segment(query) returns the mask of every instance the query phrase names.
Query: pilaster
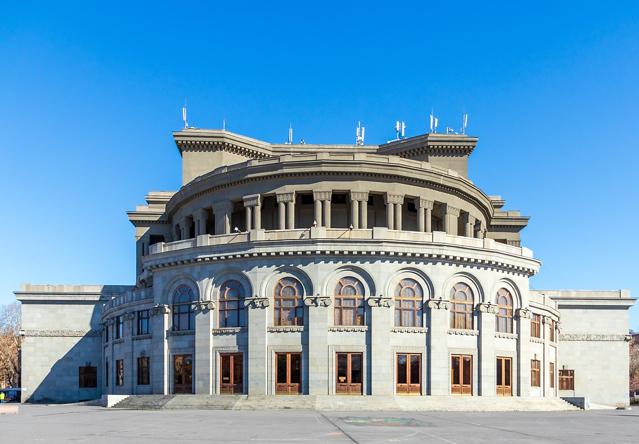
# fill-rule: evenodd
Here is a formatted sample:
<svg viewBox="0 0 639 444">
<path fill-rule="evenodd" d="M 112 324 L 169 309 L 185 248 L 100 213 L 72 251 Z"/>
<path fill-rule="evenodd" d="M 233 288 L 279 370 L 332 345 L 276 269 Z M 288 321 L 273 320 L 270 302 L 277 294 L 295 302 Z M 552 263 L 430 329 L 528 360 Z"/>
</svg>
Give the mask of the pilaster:
<svg viewBox="0 0 639 444">
<path fill-rule="evenodd" d="M 329 392 L 329 383 L 327 369 L 329 365 L 328 346 L 328 323 L 331 301 L 331 297 L 322 297 L 318 295 L 314 297 L 308 297 L 303 300 L 308 309 L 308 395 L 327 395 Z"/>
<path fill-rule="evenodd" d="M 380 296 L 378 298 L 372 297 L 367 300 L 371 310 L 371 323 L 370 327 L 371 341 L 371 349 L 370 353 L 371 361 L 371 394 L 386 396 L 393 395 L 393 374 L 394 364 L 392 359 L 390 343 L 390 333 L 393 318 L 391 309 L 392 305 L 392 299 Z"/>
<path fill-rule="evenodd" d="M 428 361 L 430 378 L 429 383 L 429 395 L 450 395 L 450 359 L 448 350 L 447 335 L 449 322 L 449 315 L 450 301 L 439 299 L 432 299 L 427 302 L 430 315 L 430 327 L 428 332 L 429 342 L 429 357 Z"/>
<path fill-rule="evenodd" d="M 215 218 L 215 234 L 229 234 L 231 231 L 231 216 L 233 205 L 230 200 L 227 200 L 214 203 L 212 207 Z"/>
<path fill-rule="evenodd" d="M 195 360 L 194 377 L 195 393 L 209 395 L 213 393 L 213 355 L 212 357 L 213 342 L 212 329 L 213 325 L 214 301 L 197 301 L 195 309 Z"/>
<path fill-rule="evenodd" d="M 154 394 L 168 394 L 168 375 L 169 369 L 173 364 L 169 362 L 167 338 L 168 318 L 170 311 L 168 305 L 156 305 L 151 311 L 152 342 L 151 377 L 152 390 Z M 110 383 L 114 384 L 115 382 L 111 377 Z M 111 367 L 115 364 L 110 363 Z"/>
<path fill-rule="evenodd" d="M 269 302 L 269 298 L 253 297 L 245 300 L 248 312 L 248 387 L 248 395 L 266 395 L 268 386 L 267 381 L 267 309 Z"/>
<path fill-rule="evenodd" d="M 453 207 L 448 204 L 444 204 L 444 230 L 447 234 L 452 235 L 458 235 L 458 219 L 461 211 L 457 208 Z"/>
<path fill-rule="evenodd" d="M 531 311 L 527 308 L 521 308 L 516 311 L 516 315 L 519 333 L 518 340 L 518 378 L 519 396 L 530 396 L 531 391 L 530 368 L 531 355 L 530 348 L 530 321 L 532 316 Z"/>
<path fill-rule="evenodd" d="M 492 396 L 496 395 L 496 361 L 495 346 L 496 316 L 498 309 L 497 305 L 489 303 L 481 303 L 476 306 L 479 313 L 479 321 L 480 325 L 478 354 L 479 364 L 479 394 L 482 396 Z"/>
</svg>

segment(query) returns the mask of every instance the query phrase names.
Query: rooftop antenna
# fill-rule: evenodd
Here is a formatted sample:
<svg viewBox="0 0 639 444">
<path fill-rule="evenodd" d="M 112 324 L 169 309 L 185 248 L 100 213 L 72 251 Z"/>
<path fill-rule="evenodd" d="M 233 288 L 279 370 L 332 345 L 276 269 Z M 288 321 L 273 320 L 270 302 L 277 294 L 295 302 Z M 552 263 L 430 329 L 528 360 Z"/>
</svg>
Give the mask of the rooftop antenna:
<svg viewBox="0 0 639 444">
<path fill-rule="evenodd" d="M 225 131 L 226 131 L 226 119 L 224 117 L 223 121 L 223 123 L 222 130 Z"/>
<path fill-rule="evenodd" d="M 356 129 L 356 145 L 360 146 L 364 145 L 365 135 L 365 127 L 362 127 L 360 121 L 358 121 L 358 125 Z"/>
<path fill-rule="evenodd" d="M 184 123 L 184 129 L 187 129 L 188 127 L 187 114 L 187 106 L 186 99 L 184 105 L 182 108 L 182 119 Z"/>
<path fill-rule="evenodd" d="M 431 111 L 430 116 L 430 132 L 433 133 L 437 133 L 438 122 L 438 118 L 434 115 L 433 111 Z"/>
<path fill-rule="evenodd" d="M 466 134 L 466 132 L 468 124 L 468 115 L 467 113 L 463 113 L 462 116 L 462 123 L 461 134 Z"/>
<path fill-rule="evenodd" d="M 396 135 L 396 140 L 399 140 L 405 138 L 405 131 L 406 125 L 404 121 L 396 121 L 395 127 Z"/>
<path fill-rule="evenodd" d="M 289 124 L 288 139 L 287 144 L 293 144 L 293 129 L 291 124 Z"/>
</svg>

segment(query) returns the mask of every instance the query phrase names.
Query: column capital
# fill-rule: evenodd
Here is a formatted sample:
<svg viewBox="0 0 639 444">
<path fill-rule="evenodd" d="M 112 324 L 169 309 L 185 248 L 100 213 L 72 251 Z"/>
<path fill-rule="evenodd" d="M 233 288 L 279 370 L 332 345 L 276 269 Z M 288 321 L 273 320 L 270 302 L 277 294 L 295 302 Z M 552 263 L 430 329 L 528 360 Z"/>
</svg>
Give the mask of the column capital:
<svg viewBox="0 0 639 444">
<path fill-rule="evenodd" d="M 450 307 L 450 301 L 441 299 L 431 299 L 426 302 L 428 303 L 427 304 L 428 308 L 435 309 L 448 310 Z"/>
<path fill-rule="evenodd" d="M 200 312 L 205 313 L 209 311 L 211 311 L 215 309 L 215 303 L 214 301 L 206 300 L 199 300 L 193 304 L 194 306 L 194 311 L 196 312 Z"/>
<path fill-rule="evenodd" d="M 130 312 L 128 312 L 123 315 L 125 319 L 130 321 L 135 319 L 136 317 L 136 313 L 132 311 Z"/>
<path fill-rule="evenodd" d="M 404 199 L 404 195 L 402 195 L 386 193 L 385 198 L 385 203 L 388 204 L 403 204 Z"/>
<path fill-rule="evenodd" d="M 285 202 L 283 203 L 290 202 L 295 202 L 295 192 L 282 192 L 280 193 L 276 193 L 276 200 L 278 203 Z"/>
<path fill-rule="evenodd" d="M 367 191 L 351 191 L 350 193 L 350 197 L 351 201 L 368 201 L 369 196 L 369 192 Z"/>
<path fill-rule="evenodd" d="M 151 310 L 151 315 L 155 316 L 167 314 L 170 312 L 169 306 L 164 304 L 159 304 L 154 306 Z"/>
<path fill-rule="evenodd" d="M 332 301 L 330 297 L 326 296 L 321 296 L 317 295 L 319 296 L 311 296 L 304 298 L 304 303 L 306 306 L 313 307 L 327 307 L 331 305 Z"/>
<path fill-rule="evenodd" d="M 269 299 L 264 297 L 253 297 L 249 298 L 245 298 L 245 306 L 254 309 L 264 309 L 268 307 L 269 305 Z"/>
<path fill-rule="evenodd" d="M 528 308 L 521 308 L 517 310 L 516 311 L 516 316 L 521 319 L 531 319 L 532 317 L 532 313 L 530 309 Z"/>
<path fill-rule="evenodd" d="M 254 194 L 252 195 L 248 195 L 243 197 L 244 207 L 249 207 L 260 206 L 260 194 Z"/>
<path fill-rule="evenodd" d="M 207 209 L 205 208 L 199 208 L 193 212 L 193 217 L 195 218 L 202 219 L 207 217 Z"/>
<path fill-rule="evenodd" d="M 434 206 L 434 202 L 431 200 L 426 199 L 422 198 L 414 198 L 414 203 L 417 208 L 423 208 L 432 210 Z"/>
<path fill-rule="evenodd" d="M 498 312 L 498 306 L 495 304 L 489 302 L 485 302 L 483 303 L 479 303 L 476 308 L 479 313 L 484 313 L 497 314 Z"/>
<path fill-rule="evenodd" d="M 444 213 L 447 215 L 451 215 L 457 217 L 459 217 L 460 213 L 460 209 L 452 206 L 449 204 L 445 204 L 443 205 Z"/>
<path fill-rule="evenodd" d="M 212 205 L 212 209 L 215 214 L 219 214 L 224 213 L 231 212 L 233 207 L 233 203 L 229 200 L 224 200 L 222 201 L 214 202 Z"/>
<path fill-rule="evenodd" d="M 367 300 L 368 305 L 372 308 L 374 307 L 389 308 L 393 305 L 393 301 L 392 298 L 379 296 L 381 297 L 369 297 Z"/>
<path fill-rule="evenodd" d="M 466 213 L 461 213 L 461 219 L 462 223 L 469 223 L 474 225 L 476 221 L 476 218 L 469 213 L 465 212 Z"/>
<path fill-rule="evenodd" d="M 315 191 L 314 189 L 313 194 L 314 200 L 317 201 L 317 200 L 322 201 L 330 200 L 332 195 L 332 190 L 324 191 L 323 190 Z"/>
</svg>

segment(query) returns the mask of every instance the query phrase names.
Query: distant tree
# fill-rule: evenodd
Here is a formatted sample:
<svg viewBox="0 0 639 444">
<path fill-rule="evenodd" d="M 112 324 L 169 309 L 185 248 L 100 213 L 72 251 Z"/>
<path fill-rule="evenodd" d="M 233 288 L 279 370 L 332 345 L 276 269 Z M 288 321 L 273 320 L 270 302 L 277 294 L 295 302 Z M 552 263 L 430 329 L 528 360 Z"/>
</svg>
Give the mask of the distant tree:
<svg viewBox="0 0 639 444">
<path fill-rule="evenodd" d="M 18 386 L 20 382 L 20 349 L 21 345 L 19 332 L 21 323 L 20 316 L 20 307 L 18 302 L 6 305 L 0 307 L 0 384 L 3 384 L 14 387 Z"/>
<path fill-rule="evenodd" d="M 639 334 L 633 334 L 630 343 L 630 367 L 629 371 L 630 381 L 630 390 L 639 391 Z M 631 330 L 631 334 L 633 333 Z"/>
</svg>

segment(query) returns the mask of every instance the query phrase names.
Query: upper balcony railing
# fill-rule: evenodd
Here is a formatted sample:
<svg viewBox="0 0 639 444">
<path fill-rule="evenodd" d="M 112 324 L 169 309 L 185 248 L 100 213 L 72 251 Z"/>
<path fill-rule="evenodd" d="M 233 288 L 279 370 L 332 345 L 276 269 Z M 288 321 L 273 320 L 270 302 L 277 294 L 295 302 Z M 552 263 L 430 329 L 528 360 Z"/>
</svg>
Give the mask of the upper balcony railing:
<svg viewBox="0 0 639 444">
<path fill-rule="evenodd" d="M 371 229 L 353 229 L 314 227 L 303 229 L 273 230 L 253 230 L 249 232 L 239 232 L 230 234 L 214 235 L 202 235 L 189 239 L 170 242 L 162 242 L 151 245 L 149 249 L 149 255 L 178 251 L 198 247 L 231 245 L 258 241 L 284 241 L 307 240 L 311 239 L 341 241 L 347 240 L 360 241 L 388 241 L 412 243 L 433 243 L 492 250 L 533 259 L 533 251 L 527 248 L 504 244 L 488 238 L 482 239 L 462 236 L 450 235 L 440 231 L 428 232 L 393 230 L 383 227 L 375 227 Z"/>
<path fill-rule="evenodd" d="M 153 298 L 152 289 L 142 288 L 128 291 L 124 293 L 114 297 L 108 301 L 104 305 L 104 310 L 105 312 L 109 310 L 125 304 L 142 301 L 143 300 Z"/>
</svg>

